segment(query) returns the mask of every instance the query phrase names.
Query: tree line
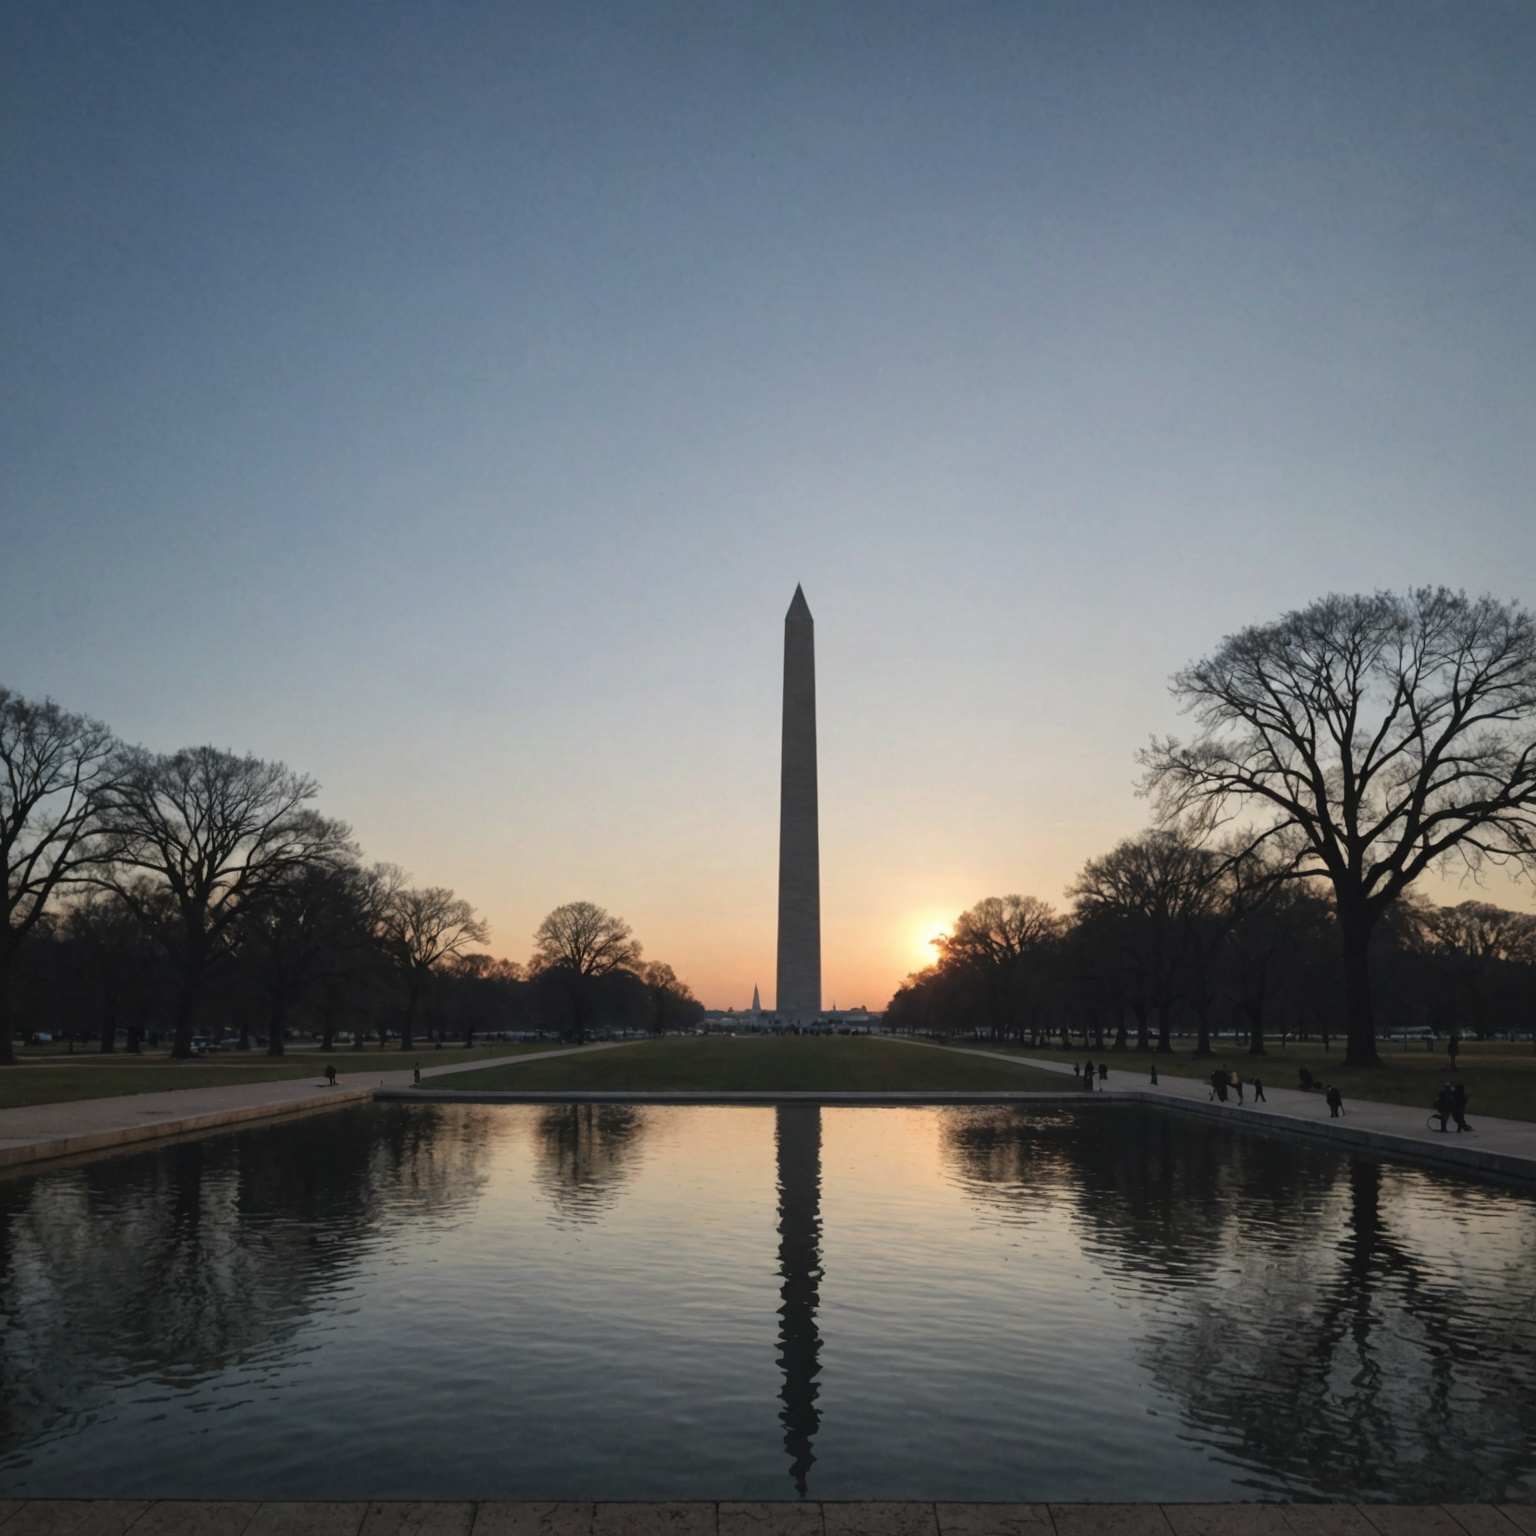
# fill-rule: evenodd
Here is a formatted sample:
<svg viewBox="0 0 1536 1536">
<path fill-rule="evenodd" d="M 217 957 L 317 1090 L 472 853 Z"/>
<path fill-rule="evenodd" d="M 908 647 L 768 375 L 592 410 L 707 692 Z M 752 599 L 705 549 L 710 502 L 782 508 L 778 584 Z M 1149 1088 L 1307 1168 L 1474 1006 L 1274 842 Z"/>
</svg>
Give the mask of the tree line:
<svg viewBox="0 0 1536 1536">
<path fill-rule="evenodd" d="M 278 1056 L 291 1029 L 307 1027 L 330 1049 L 337 1034 L 399 1036 L 401 1049 L 413 1049 L 420 1032 L 472 1042 L 477 1033 L 530 1029 L 583 1040 L 595 1027 L 662 1030 L 690 1026 L 703 1012 L 689 989 L 665 963 L 647 962 L 627 923 L 588 901 L 559 906 L 540 924 L 527 965 L 485 954 L 490 931 L 469 902 L 442 886 L 414 887 L 398 865 L 365 862 L 348 826 L 316 810 L 317 782 L 280 764 L 203 745 L 160 754 L 122 743 L 98 720 L 0 688 L 0 860 L 4 873 L 0 958 L 0 1063 L 14 1063 L 17 1024 L 74 1039 L 92 1037 L 104 1053 L 168 1033 L 173 1057 L 187 1058 L 202 1034 L 261 1040 Z"/>
<path fill-rule="evenodd" d="M 1536 622 L 1522 604 L 1428 587 L 1401 593 L 1333 595 L 1225 638 L 1212 654 L 1174 674 L 1170 691 L 1196 725 L 1192 739 L 1155 738 L 1138 757 L 1157 821 L 1150 832 L 1087 864 L 1073 889 L 1070 921 L 1029 897 L 990 899 L 962 916 L 933 969 L 909 980 L 892 1005 L 896 1021 L 946 1017 L 937 999 L 993 1032 L 1027 1030 L 1049 996 L 1056 1016 L 1073 1015 L 1103 1044 L 1092 1019 L 1110 1018 L 1119 1044 L 1131 1019 L 1139 1042 L 1166 1049 L 1175 1016 L 1188 1016 L 1205 1051 L 1214 1010 L 1231 1005 L 1250 1021 L 1252 1049 L 1263 1049 L 1262 1021 L 1275 996 L 1289 991 L 1312 1001 L 1291 1006 L 1292 1019 L 1337 1019 L 1351 1066 L 1375 1063 L 1379 993 L 1392 977 L 1422 973 L 1423 990 L 1393 999 L 1394 1019 L 1411 1003 L 1439 1008 L 1452 1028 L 1460 1014 L 1443 1000 L 1448 985 L 1479 989 L 1473 1017 L 1485 1018 L 1491 989 L 1529 999 L 1529 920 L 1473 902 L 1436 917 L 1413 897 L 1416 880 L 1453 866 L 1474 877 L 1489 865 L 1536 871 Z"/>
<path fill-rule="evenodd" d="M 1087 862 L 1068 894 L 1073 906 L 1063 913 L 1039 898 L 1016 895 L 987 898 L 958 916 L 950 932 L 935 939 L 936 962 L 903 982 L 886 1013 L 887 1026 L 898 1031 L 1105 1050 L 1170 1051 L 1175 1034 L 1194 1037 L 1194 1054 L 1210 1055 L 1217 1032 L 1235 1035 L 1249 1054 L 1264 1055 L 1273 1041 L 1348 1041 L 1337 913 L 1328 893 L 1302 883 L 1273 883 L 1274 868 L 1154 827 Z M 1401 897 L 1384 920 L 1371 959 L 1381 1017 L 1402 1033 L 1481 1038 L 1531 1028 L 1536 1016 L 1536 917 L 1475 899 L 1440 907 L 1411 892 Z"/>
</svg>

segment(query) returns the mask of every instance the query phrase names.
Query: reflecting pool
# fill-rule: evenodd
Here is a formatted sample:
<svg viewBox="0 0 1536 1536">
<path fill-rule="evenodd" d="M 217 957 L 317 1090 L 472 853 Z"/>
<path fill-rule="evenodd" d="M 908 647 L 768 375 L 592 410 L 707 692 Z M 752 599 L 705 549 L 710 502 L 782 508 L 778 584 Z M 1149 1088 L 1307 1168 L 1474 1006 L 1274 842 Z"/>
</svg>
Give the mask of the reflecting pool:
<svg viewBox="0 0 1536 1536">
<path fill-rule="evenodd" d="M 1536 1494 L 1536 1199 L 1523 1192 L 1141 1110 L 695 1108 L 374 1105 L 0 1181 L 0 1494 L 282 1497 L 906 1497 L 1015 1500 L 1388 1498 L 1401 1502 L 1527 1500 Z"/>
</svg>

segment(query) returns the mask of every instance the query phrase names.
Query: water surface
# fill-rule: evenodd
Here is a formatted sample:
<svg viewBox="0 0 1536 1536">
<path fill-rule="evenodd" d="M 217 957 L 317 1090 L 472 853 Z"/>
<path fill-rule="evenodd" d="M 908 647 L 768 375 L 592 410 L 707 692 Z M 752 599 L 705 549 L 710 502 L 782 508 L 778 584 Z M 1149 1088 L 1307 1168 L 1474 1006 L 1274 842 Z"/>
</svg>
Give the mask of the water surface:
<svg viewBox="0 0 1536 1536">
<path fill-rule="evenodd" d="M 1531 1499 L 1536 1484 L 1536 1200 L 1521 1192 L 1138 1110 L 679 1108 L 377 1105 L 227 1134 L 0 1182 L 0 1493 L 276 1497 L 903 1497 L 1011 1500 L 1349 1498 L 1426 1502 Z"/>
</svg>

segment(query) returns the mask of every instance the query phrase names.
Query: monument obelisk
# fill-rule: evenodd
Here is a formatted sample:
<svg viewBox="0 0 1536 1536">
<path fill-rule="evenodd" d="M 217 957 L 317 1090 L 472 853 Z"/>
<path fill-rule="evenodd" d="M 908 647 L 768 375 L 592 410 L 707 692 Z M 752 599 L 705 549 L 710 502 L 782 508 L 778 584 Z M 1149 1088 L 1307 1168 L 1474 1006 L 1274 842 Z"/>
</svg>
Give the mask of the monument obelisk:
<svg viewBox="0 0 1536 1536">
<path fill-rule="evenodd" d="M 814 622 L 802 590 L 798 584 L 786 615 L 783 684 L 777 974 L 775 1010 L 782 1020 L 806 1023 L 821 1011 L 821 974 L 814 636 Z"/>
</svg>

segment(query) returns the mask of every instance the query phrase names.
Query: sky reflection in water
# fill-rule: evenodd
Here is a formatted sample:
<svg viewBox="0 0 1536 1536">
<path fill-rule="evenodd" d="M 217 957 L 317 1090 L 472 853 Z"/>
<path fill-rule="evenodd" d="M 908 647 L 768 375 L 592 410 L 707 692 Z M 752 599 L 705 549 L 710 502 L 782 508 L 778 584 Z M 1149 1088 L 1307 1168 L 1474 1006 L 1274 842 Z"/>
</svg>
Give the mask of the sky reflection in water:
<svg viewBox="0 0 1536 1536">
<path fill-rule="evenodd" d="M 1536 1485 L 1536 1200 L 1522 1193 L 1136 1111 L 831 1110 L 375 1106 L 0 1182 L 0 1492 L 37 1495 L 541 1497 L 1380 1498 L 1421 1501 L 1530 1498 Z"/>
</svg>

